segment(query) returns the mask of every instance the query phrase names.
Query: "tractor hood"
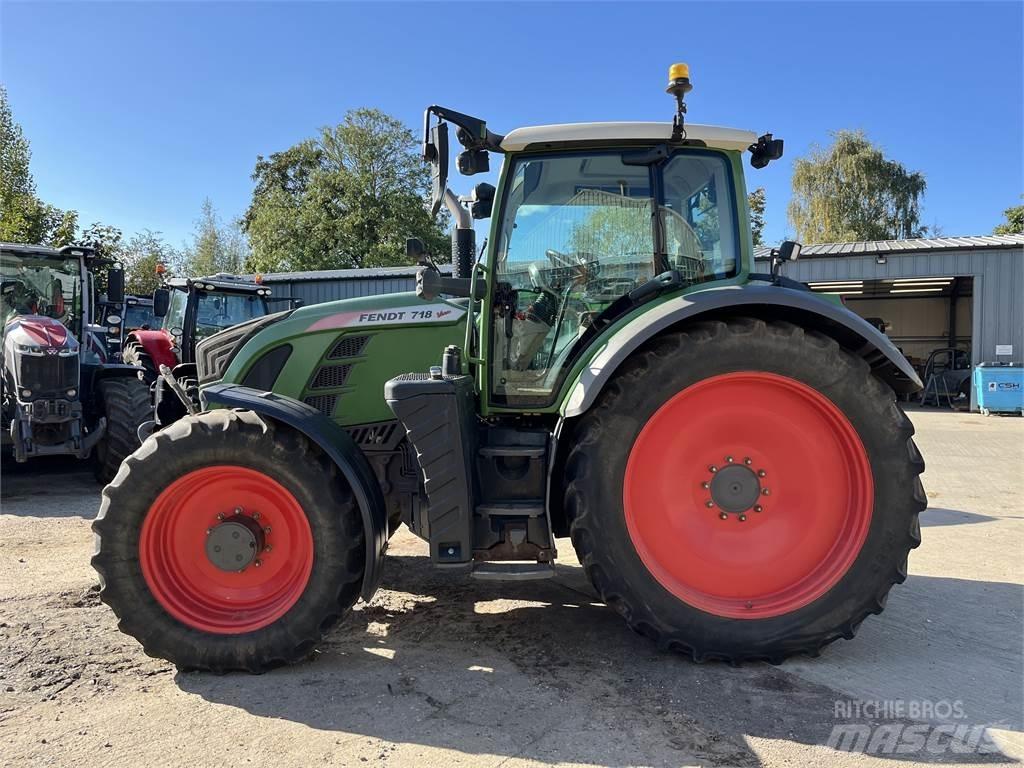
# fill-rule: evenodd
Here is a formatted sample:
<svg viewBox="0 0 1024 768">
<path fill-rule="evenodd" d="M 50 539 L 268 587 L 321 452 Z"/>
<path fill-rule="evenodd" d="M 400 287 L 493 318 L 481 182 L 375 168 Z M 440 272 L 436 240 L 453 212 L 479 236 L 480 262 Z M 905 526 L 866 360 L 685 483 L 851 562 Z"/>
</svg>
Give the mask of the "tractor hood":
<svg viewBox="0 0 1024 768">
<path fill-rule="evenodd" d="M 40 315 L 18 315 L 9 321 L 4 328 L 5 347 L 12 344 L 20 351 L 31 354 L 51 355 L 60 354 L 74 354 L 78 351 L 79 343 L 69 329 L 56 319 Z"/>
<path fill-rule="evenodd" d="M 394 325 L 450 324 L 461 319 L 466 313 L 466 303 L 441 299 L 430 301 L 419 298 L 413 291 L 355 298 L 304 307 L 295 311 L 290 318 L 293 322 L 306 322 L 305 331 L 312 332 L 352 328 L 367 328 Z"/>
</svg>

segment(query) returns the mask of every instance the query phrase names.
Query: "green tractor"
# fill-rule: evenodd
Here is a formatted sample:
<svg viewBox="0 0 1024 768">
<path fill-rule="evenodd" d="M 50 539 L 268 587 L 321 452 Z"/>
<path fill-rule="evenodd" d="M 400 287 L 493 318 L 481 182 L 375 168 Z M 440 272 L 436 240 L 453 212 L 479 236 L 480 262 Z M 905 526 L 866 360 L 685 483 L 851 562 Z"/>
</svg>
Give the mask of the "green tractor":
<svg viewBox="0 0 1024 768">
<path fill-rule="evenodd" d="M 600 123 L 519 128 L 501 137 L 476 118 L 434 105 L 425 112 L 423 154 L 434 170 L 433 209 L 445 205 L 454 218 L 452 276 L 444 276 L 414 240 L 408 252 L 422 261 L 416 292 L 350 299 L 260 317 L 200 341 L 195 354 L 203 408 L 147 439 L 105 489 L 95 528 L 102 598 L 147 652 L 190 669 L 260 671 L 304 658 L 360 597 L 369 601 L 380 583 L 388 537 L 400 521 L 427 542 L 435 566 L 491 581 L 552 576 L 558 538 L 568 536 L 596 591 L 635 631 L 696 660 L 780 660 L 852 636 L 865 616 L 882 611 L 890 588 L 905 579 L 908 551 L 919 544 L 918 514 L 927 506 L 920 478 L 924 465 L 894 391 L 920 389 L 918 376 L 884 335 L 850 312 L 778 274 L 800 247 L 790 242 L 777 249 L 770 274 L 754 274 L 742 160 L 745 152 L 756 169 L 782 156 L 782 142 L 769 135 L 683 123 L 689 72 L 679 64 L 669 74 L 677 115 L 667 123 Z M 448 125 L 457 128 L 459 172 L 469 175 L 487 170 L 493 153 L 505 156 L 497 188 L 482 183 L 463 199 L 447 188 Z M 476 261 L 473 219 L 491 218 L 487 244 Z"/>
</svg>

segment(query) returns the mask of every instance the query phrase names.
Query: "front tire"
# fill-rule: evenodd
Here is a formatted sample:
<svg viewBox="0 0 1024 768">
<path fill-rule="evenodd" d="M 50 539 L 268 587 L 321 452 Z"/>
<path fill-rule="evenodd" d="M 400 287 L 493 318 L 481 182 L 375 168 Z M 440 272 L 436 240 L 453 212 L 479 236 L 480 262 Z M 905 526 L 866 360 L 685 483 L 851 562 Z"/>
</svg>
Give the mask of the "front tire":
<svg viewBox="0 0 1024 768">
<path fill-rule="evenodd" d="M 158 373 L 156 366 L 151 356 L 139 341 L 132 339 L 126 343 L 122 352 L 122 362 L 128 365 L 136 366 L 141 369 L 138 373 L 139 379 L 148 385 L 152 385 L 156 380 Z"/>
<path fill-rule="evenodd" d="M 300 433 L 265 420 L 253 412 L 218 410 L 184 418 L 146 440 L 103 493 L 99 515 L 93 525 L 98 548 L 91 562 L 100 575 L 101 597 L 119 617 L 119 629 L 139 640 L 147 654 L 169 660 L 181 668 L 224 672 L 239 670 L 255 673 L 303 659 L 358 599 L 364 570 L 365 550 L 360 512 L 349 489 L 332 461 Z"/>
<path fill-rule="evenodd" d="M 106 484 L 113 479 L 125 457 L 139 447 L 138 427 L 153 416 L 149 388 L 142 381 L 126 376 L 103 380 L 99 383 L 98 390 L 103 415 L 106 419 L 106 431 L 94 447 L 93 468 L 96 481 Z"/>
<path fill-rule="evenodd" d="M 896 404 L 892 391 L 873 376 L 865 362 L 842 350 L 834 340 L 788 323 L 738 319 L 696 324 L 653 340 L 634 354 L 579 423 L 566 467 L 565 502 L 574 547 L 596 590 L 638 632 L 654 639 L 663 648 L 684 652 L 696 660 L 766 660 L 776 664 L 796 652 L 814 654 L 839 637 L 851 638 L 865 616 L 882 611 L 890 587 L 905 580 L 908 551 L 920 543 L 918 516 L 927 503 L 919 477 L 925 466 L 912 440 L 913 426 Z"/>
</svg>

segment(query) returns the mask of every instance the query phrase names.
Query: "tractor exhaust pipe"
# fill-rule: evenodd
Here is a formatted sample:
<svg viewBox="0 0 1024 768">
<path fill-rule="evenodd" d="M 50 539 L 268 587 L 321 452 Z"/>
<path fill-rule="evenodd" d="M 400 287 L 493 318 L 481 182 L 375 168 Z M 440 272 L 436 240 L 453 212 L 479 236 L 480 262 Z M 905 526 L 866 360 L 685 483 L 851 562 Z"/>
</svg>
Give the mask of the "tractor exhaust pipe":
<svg viewBox="0 0 1024 768">
<path fill-rule="evenodd" d="M 457 197 L 451 190 L 446 188 L 444 195 L 444 202 L 454 220 L 455 225 L 452 231 L 452 263 L 453 267 L 452 276 L 456 278 L 470 278 L 476 250 L 475 241 L 475 233 L 470 212 L 460 203 Z"/>
</svg>

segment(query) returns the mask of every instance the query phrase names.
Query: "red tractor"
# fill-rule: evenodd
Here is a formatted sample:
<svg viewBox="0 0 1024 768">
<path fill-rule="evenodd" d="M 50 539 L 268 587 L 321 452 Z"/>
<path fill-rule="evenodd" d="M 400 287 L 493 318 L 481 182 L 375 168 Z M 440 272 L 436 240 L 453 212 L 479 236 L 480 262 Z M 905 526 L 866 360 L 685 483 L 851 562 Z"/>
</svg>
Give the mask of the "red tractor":
<svg viewBox="0 0 1024 768">
<path fill-rule="evenodd" d="M 170 385 L 160 374 L 161 366 L 167 366 L 185 391 L 197 394 L 195 353 L 197 342 L 220 331 L 269 314 L 271 288 L 261 285 L 261 277 L 254 281 L 228 274 L 220 273 L 212 276 L 193 279 L 181 278 L 170 279 L 154 292 L 152 310 L 160 325 L 153 329 L 136 329 L 126 335 L 121 357 L 125 363 L 142 368 L 138 376 L 153 387 L 154 422 L 147 422 L 146 434 L 154 427 L 162 427 L 185 415 L 186 411 L 181 399 L 171 391 Z"/>
</svg>

